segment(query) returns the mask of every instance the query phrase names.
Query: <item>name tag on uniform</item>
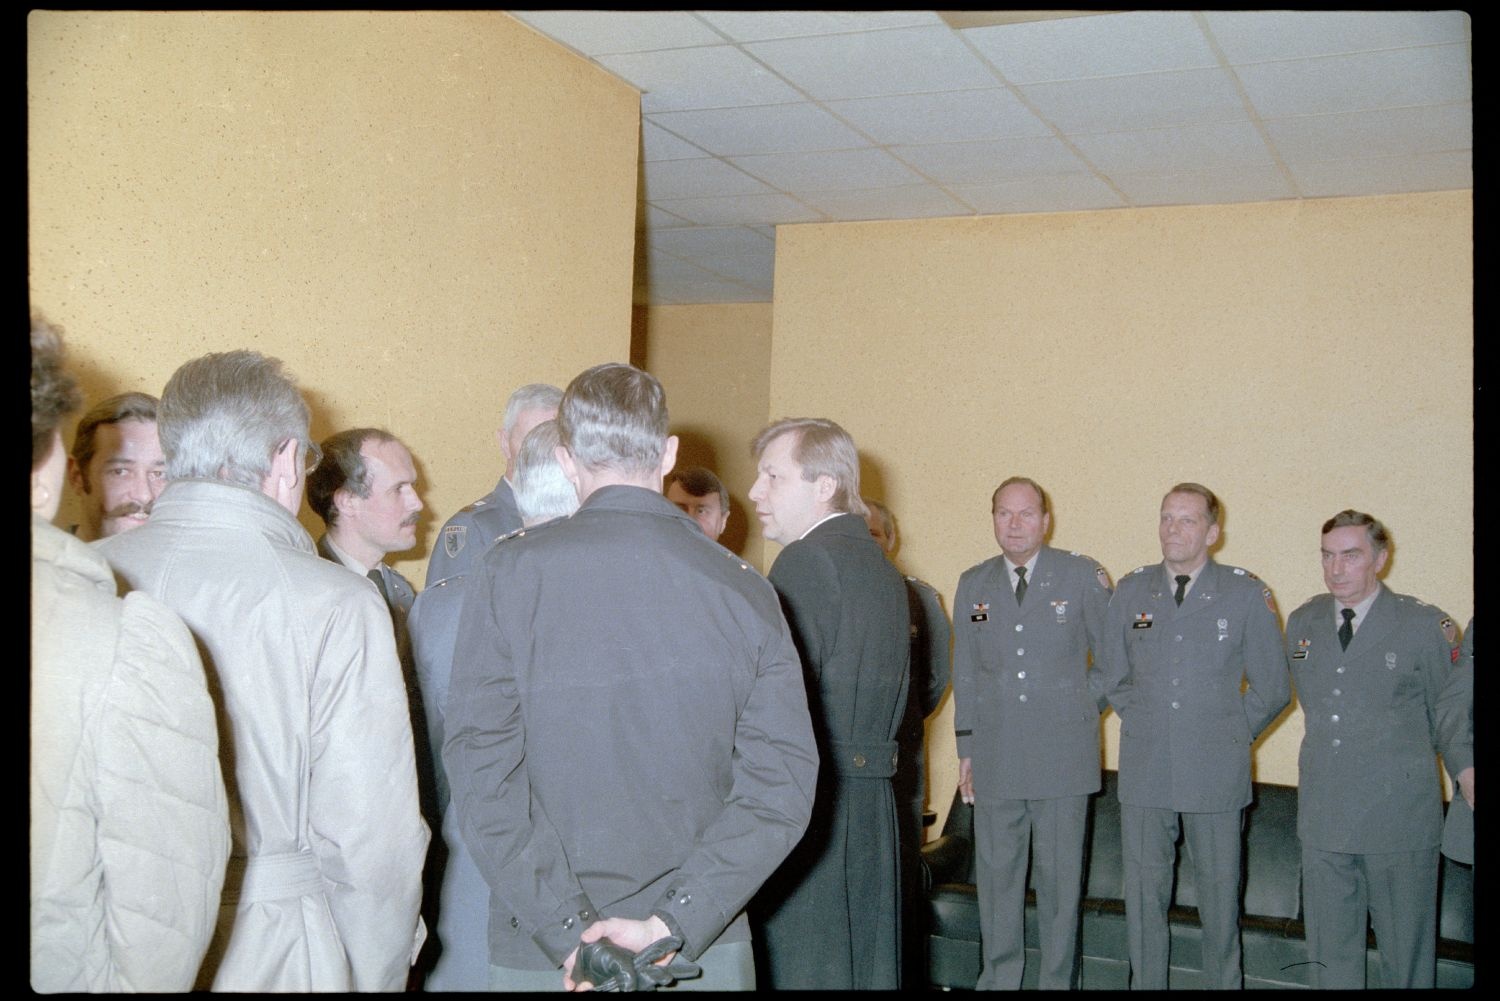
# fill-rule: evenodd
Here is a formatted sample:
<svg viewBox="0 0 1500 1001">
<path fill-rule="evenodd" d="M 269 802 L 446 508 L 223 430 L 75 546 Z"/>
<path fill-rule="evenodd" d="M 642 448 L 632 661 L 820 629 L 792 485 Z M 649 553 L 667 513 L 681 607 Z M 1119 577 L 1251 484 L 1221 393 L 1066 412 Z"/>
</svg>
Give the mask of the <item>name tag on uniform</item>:
<svg viewBox="0 0 1500 1001">
<path fill-rule="evenodd" d="M 1153 613 L 1145 612 L 1135 614 L 1132 624 L 1132 629 L 1147 629 L 1152 627 L 1153 621 Z"/>
<path fill-rule="evenodd" d="M 987 612 L 990 607 L 988 603 L 976 603 L 972 605 L 973 613 L 970 618 L 970 622 L 985 622 L 988 618 Z"/>
</svg>

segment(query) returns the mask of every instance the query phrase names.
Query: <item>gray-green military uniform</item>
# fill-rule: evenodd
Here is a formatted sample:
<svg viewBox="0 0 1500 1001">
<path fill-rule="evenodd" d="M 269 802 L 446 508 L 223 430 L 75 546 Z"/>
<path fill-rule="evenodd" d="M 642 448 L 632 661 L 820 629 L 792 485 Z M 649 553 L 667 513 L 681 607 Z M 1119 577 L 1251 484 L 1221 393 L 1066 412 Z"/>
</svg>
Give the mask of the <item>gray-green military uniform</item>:
<svg viewBox="0 0 1500 1001">
<path fill-rule="evenodd" d="M 1330 593 L 1314 597 L 1289 616 L 1286 642 L 1306 727 L 1299 757 L 1298 833 L 1303 847 L 1304 915 L 1314 987 L 1358 989 L 1365 988 L 1366 914 L 1373 924 L 1379 949 L 1382 988 L 1434 987 L 1438 852 L 1443 819 L 1436 755 L 1443 750 L 1436 725 L 1437 704 L 1458 654 L 1455 625 L 1441 610 L 1381 587 L 1362 623 L 1356 619 L 1351 644 L 1343 650 L 1338 637 L 1339 604 Z"/>
<path fill-rule="evenodd" d="M 445 523 L 430 557 L 425 586 L 429 588 L 439 581 L 468 572 L 474 562 L 498 539 L 522 528 L 522 522 L 510 484 L 503 476 L 490 493 L 459 511 Z"/>
<path fill-rule="evenodd" d="M 1438 713 L 1439 738 L 1444 749 L 1444 763 L 1455 782 L 1460 772 L 1474 765 L 1473 744 L 1473 621 L 1472 617 L 1462 636 L 1461 655 L 1439 700 Z M 1441 848 L 1442 854 L 1467 865 L 1474 864 L 1474 813 L 1455 785 L 1454 793 L 1446 813 Z"/>
<path fill-rule="evenodd" d="M 1167 989 L 1169 940 L 1167 914 L 1172 895 L 1175 843 L 1181 823 L 1196 872 L 1197 901 L 1202 927 L 1202 970 L 1206 988 L 1240 988 L 1243 982 L 1238 925 L 1242 810 L 1251 801 L 1250 746 L 1290 701 L 1290 685 L 1282 637 L 1270 590 L 1251 573 L 1208 560 L 1178 607 L 1172 576 L 1164 563 L 1140 567 L 1121 580 L 1110 604 L 1101 664 L 1106 694 L 1120 717 L 1119 785 L 1128 941 L 1133 989 Z"/>
<path fill-rule="evenodd" d="M 1037 555 L 1024 597 L 1019 604 L 1005 557 L 1000 555 L 969 569 L 961 576 L 955 600 L 955 725 L 959 758 L 971 758 L 975 797 L 976 873 L 984 954 L 979 989 L 1019 989 L 1024 969 L 1024 911 L 1028 855 L 1031 851 L 1041 945 L 1040 988 L 1067 989 L 1076 986 L 1078 917 L 1088 797 L 1100 788 L 1099 714 L 1105 700 L 1089 672 L 1090 653 L 1102 643 L 1110 594 L 1108 575 L 1100 564 L 1085 556 L 1042 546 Z"/>
</svg>

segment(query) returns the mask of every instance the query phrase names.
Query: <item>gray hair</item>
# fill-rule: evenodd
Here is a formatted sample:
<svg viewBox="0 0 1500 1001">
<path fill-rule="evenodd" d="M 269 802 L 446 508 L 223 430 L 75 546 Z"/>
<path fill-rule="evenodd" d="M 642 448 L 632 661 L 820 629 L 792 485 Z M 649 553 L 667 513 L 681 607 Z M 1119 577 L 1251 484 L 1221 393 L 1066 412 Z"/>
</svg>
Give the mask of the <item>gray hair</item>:
<svg viewBox="0 0 1500 1001">
<path fill-rule="evenodd" d="M 820 418 L 785 418 L 769 425 L 756 435 L 752 442 L 752 452 L 757 461 L 771 443 L 785 434 L 795 434 L 797 438 L 791 456 L 802 468 L 802 478 L 811 483 L 825 474 L 835 481 L 835 490 L 829 504 L 833 511 L 866 516 L 867 510 L 859 494 L 860 480 L 858 453 L 852 438 L 842 427 L 832 420 Z"/>
<path fill-rule="evenodd" d="M 307 476 L 306 495 L 309 506 L 330 527 L 337 523 L 338 513 L 334 498 L 338 490 L 343 489 L 356 497 L 369 498 L 372 487 L 372 478 L 362 453 L 366 441 L 401 443 L 393 434 L 377 428 L 356 428 L 334 434 L 320 443 L 321 458 L 316 468 Z"/>
<path fill-rule="evenodd" d="M 565 390 L 557 419 L 562 442 L 577 463 L 590 470 L 608 469 L 625 474 L 645 474 L 660 469 L 668 434 L 669 418 L 663 387 L 653 375 L 627 364 L 607 363 L 590 368 L 573 379 Z"/>
<path fill-rule="evenodd" d="M 556 457 L 556 450 L 561 441 L 556 419 L 537 424 L 523 439 L 517 458 L 512 487 L 517 508 L 525 524 L 529 525 L 571 515 L 580 505 L 576 489 L 566 477 Z"/>
<path fill-rule="evenodd" d="M 1323 523 L 1321 534 L 1325 535 L 1337 528 L 1346 527 L 1365 527 L 1374 554 L 1388 549 L 1391 541 L 1388 530 L 1379 520 L 1368 514 L 1351 509 L 1345 509 Z"/>
<path fill-rule="evenodd" d="M 309 439 L 310 412 L 290 374 L 285 372 L 281 361 L 253 351 L 238 350 L 206 355 L 183 364 L 167 382 L 159 407 L 158 428 L 170 480 L 189 478 L 218 479 L 258 490 L 269 472 L 277 447 L 289 437 L 300 443 L 305 455 L 316 448 Z"/>
<path fill-rule="evenodd" d="M 895 542 L 897 529 L 895 516 L 884 503 L 867 498 L 861 498 L 869 511 L 877 516 L 881 527 L 881 533 L 887 548 L 893 547 Z"/>
<path fill-rule="evenodd" d="M 563 394 L 562 390 L 550 384 L 535 383 L 522 386 L 513 392 L 506 403 L 501 430 L 502 435 L 508 436 L 515 426 L 521 414 L 527 410 L 543 409 L 555 412 L 559 408 Z"/>
</svg>

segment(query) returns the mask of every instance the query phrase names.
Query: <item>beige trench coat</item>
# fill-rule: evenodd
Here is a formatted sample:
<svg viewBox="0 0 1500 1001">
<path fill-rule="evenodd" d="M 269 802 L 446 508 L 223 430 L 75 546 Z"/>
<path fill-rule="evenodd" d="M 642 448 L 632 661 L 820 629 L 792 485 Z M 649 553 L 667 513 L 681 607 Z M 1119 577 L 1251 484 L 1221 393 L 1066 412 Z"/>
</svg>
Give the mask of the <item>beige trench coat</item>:
<svg viewBox="0 0 1500 1001">
<path fill-rule="evenodd" d="M 199 641 L 222 714 L 220 730 L 234 841 L 219 927 L 203 971 L 216 991 L 400 991 L 425 932 L 418 915 L 428 829 L 419 815 L 411 727 L 389 613 L 372 582 L 318 557 L 311 539 L 292 515 L 258 492 L 218 481 L 184 480 L 168 484 L 146 525 L 100 544 L 119 574 L 179 612 Z"/>
<path fill-rule="evenodd" d="M 179 618 L 145 594 L 117 595 L 114 574 L 96 551 L 35 515 L 32 519 L 30 785 L 30 986 L 41 992 L 185 991 L 192 986 L 214 927 L 230 844 L 213 708 L 193 640 Z"/>
</svg>

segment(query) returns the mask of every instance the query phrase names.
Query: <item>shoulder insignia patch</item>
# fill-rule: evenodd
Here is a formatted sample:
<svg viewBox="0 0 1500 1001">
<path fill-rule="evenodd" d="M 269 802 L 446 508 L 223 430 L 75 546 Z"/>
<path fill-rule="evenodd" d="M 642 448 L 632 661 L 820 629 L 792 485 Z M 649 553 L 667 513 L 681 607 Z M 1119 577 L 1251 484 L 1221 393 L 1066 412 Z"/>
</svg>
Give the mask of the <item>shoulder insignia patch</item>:
<svg viewBox="0 0 1500 1001">
<path fill-rule="evenodd" d="M 456 558 L 465 546 L 467 525 L 451 525 L 443 529 L 443 546 L 445 554 L 450 558 Z"/>
<path fill-rule="evenodd" d="M 1101 565 L 1096 566 L 1095 574 L 1101 586 L 1107 591 L 1112 590 L 1112 585 L 1107 570 Z"/>
<path fill-rule="evenodd" d="M 1149 568 L 1146 566 L 1141 566 L 1132 571 L 1131 570 L 1131 575 L 1139 574 L 1144 572 Z"/>
<path fill-rule="evenodd" d="M 1268 610 L 1274 615 L 1277 611 L 1273 595 L 1269 588 L 1264 588 L 1262 592 Z"/>
<path fill-rule="evenodd" d="M 1457 641 L 1457 628 L 1455 622 L 1451 618 L 1445 616 L 1438 625 L 1448 643 L 1453 646 Z"/>
</svg>

